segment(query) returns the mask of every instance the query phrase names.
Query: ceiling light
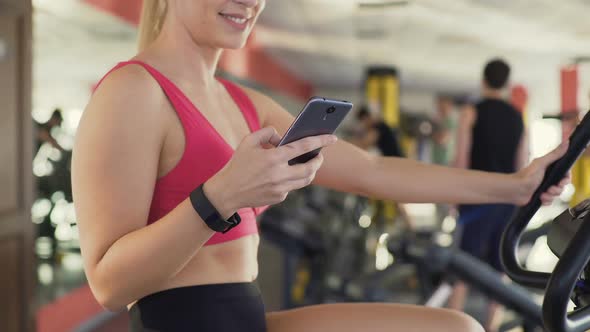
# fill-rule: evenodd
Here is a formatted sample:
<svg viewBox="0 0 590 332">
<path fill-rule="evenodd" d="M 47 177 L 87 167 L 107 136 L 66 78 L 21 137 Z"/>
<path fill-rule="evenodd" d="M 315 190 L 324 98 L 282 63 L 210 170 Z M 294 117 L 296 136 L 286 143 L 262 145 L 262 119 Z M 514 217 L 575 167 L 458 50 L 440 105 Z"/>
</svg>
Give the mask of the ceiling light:
<svg viewBox="0 0 590 332">
<path fill-rule="evenodd" d="M 363 0 L 358 3 L 359 8 L 374 9 L 381 9 L 391 7 L 404 6 L 408 5 L 410 1 L 406 0 Z"/>
</svg>

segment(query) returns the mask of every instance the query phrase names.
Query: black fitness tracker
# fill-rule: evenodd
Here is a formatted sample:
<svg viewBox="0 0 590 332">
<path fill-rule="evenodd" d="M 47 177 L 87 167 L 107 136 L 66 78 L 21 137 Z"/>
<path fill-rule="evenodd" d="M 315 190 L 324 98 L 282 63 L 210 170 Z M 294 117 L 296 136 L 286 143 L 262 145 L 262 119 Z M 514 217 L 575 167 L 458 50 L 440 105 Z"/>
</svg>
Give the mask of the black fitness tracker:
<svg viewBox="0 0 590 332">
<path fill-rule="evenodd" d="M 208 227 L 217 232 L 226 233 L 238 225 L 242 221 L 238 213 L 234 213 L 229 219 L 225 220 L 222 217 L 206 196 L 203 189 L 203 185 L 201 185 L 191 192 L 190 196 L 190 200 L 194 209 L 208 226 Z"/>
</svg>

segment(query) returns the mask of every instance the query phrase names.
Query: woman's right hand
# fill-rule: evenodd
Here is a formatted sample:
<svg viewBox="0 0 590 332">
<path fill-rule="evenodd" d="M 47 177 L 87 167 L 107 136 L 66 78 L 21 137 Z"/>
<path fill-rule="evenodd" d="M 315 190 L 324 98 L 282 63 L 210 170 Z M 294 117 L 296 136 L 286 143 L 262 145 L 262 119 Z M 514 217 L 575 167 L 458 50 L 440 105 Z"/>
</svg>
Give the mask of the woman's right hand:
<svg viewBox="0 0 590 332">
<path fill-rule="evenodd" d="M 335 143 L 338 139 L 333 135 L 324 135 L 308 137 L 276 148 L 266 148 L 270 145 L 277 146 L 281 138 L 273 127 L 266 127 L 245 137 L 239 145 L 230 161 L 216 174 L 205 183 L 204 190 L 208 198 L 224 218 L 228 218 L 240 208 L 249 207 L 256 207 L 275 204 L 284 201 L 290 191 L 310 185 L 323 162 L 323 157 L 321 153 L 313 159 L 303 164 L 289 166 L 288 161 L 303 154 Z"/>
</svg>

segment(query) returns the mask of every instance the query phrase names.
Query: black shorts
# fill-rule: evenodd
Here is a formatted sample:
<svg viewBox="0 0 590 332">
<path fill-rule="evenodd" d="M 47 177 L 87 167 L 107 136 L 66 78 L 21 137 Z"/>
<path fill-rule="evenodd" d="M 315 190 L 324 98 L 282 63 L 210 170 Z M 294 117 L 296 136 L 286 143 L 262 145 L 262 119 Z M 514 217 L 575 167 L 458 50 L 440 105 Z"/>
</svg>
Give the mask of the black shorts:
<svg viewBox="0 0 590 332">
<path fill-rule="evenodd" d="M 163 291 L 146 296 L 133 305 L 129 311 L 131 323 L 130 332 L 148 332 L 152 331 L 165 332 L 225 331 L 230 332 L 266 332 L 265 308 L 258 287 L 252 283 L 231 283 L 225 284 L 202 285 L 176 288 Z"/>
<path fill-rule="evenodd" d="M 510 221 L 512 216 L 516 210 L 516 206 L 501 204 L 495 204 L 491 205 L 483 205 L 461 206 L 460 211 L 459 223 L 460 231 L 460 249 L 487 263 L 499 272 L 503 272 L 503 268 L 500 260 L 500 244 L 502 235 L 505 227 Z"/>
</svg>

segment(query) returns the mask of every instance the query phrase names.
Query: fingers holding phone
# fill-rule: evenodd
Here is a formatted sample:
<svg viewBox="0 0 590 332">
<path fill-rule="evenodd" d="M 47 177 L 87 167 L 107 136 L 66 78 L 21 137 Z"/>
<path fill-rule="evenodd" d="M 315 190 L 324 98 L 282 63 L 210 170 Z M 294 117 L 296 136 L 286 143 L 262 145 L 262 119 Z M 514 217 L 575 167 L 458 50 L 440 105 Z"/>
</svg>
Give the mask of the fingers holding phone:
<svg viewBox="0 0 590 332">
<path fill-rule="evenodd" d="M 342 121 L 351 110 L 352 104 L 345 101 L 332 100 L 320 97 L 312 97 L 280 140 L 274 128 L 264 128 L 245 137 L 223 169 L 216 174 L 206 183 L 205 192 L 214 198 L 208 197 L 216 207 L 231 214 L 240 208 L 270 205 L 282 202 L 289 192 L 310 185 L 323 162 L 320 152 L 322 148 L 335 143 L 338 139 L 333 134 Z M 270 149 L 269 146 L 278 146 Z"/>
<path fill-rule="evenodd" d="M 312 136 L 301 139 L 285 145 L 279 146 L 277 149 L 282 156 L 286 159 L 289 165 L 294 165 L 308 162 L 317 156 L 322 148 L 335 143 L 338 138 L 334 135 L 320 135 L 316 136 Z"/>
<path fill-rule="evenodd" d="M 320 143 L 315 149 L 306 149 L 311 145 L 316 144 L 314 137 L 323 137 L 324 135 L 333 134 L 352 108 L 352 103 L 345 101 L 334 100 L 321 97 L 312 97 L 298 115 L 285 134 L 278 145 L 281 147 L 286 146 L 295 142 L 301 142 L 301 145 L 294 146 L 292 157 L 289 161 L 289 165 L 293 165 L 301 163 L 305 163 L 317 156 L 322 147 Z M 324 140 L 330 138 L 320 138 Z M 308 151 L 303 153 L 304 149 Z"/>
<path fill-rule="evenodd" d="M 293 177 L 288 181 L 286 183 L 287 188 L 291 191 L 303 188 L 311 184 L 315 178 L 317 172 L 321 167 L 323 163 L 324 159 L 321 152 L 314 157 L 310 160 L 305 163 L 296 164 L 296 165 L 289 166 L 290 174 Z"/>
<path fill-rule="evenodd" d="M 205 184 L 205 192 L 219 211 L 231 215 L 240 208 L 270 205 L 282 202 L 290 191 L 299 189 L 311 183 L 315 177 L 315 174 L 323 162 L 323 157 L 319 154 L 305 163 L 294 166 L 289 166 L 289 160 L 300 155 L 336 143 L 336 137 L 332 135 L 323 135 L 311 137 L 287 144 L 278 148 L 266 149 L 264 144 L 275 143 L 278 137 L 274 128 L 264 128 L 245 137 L 234 153 L 229 162 Z"/>
</svg>

